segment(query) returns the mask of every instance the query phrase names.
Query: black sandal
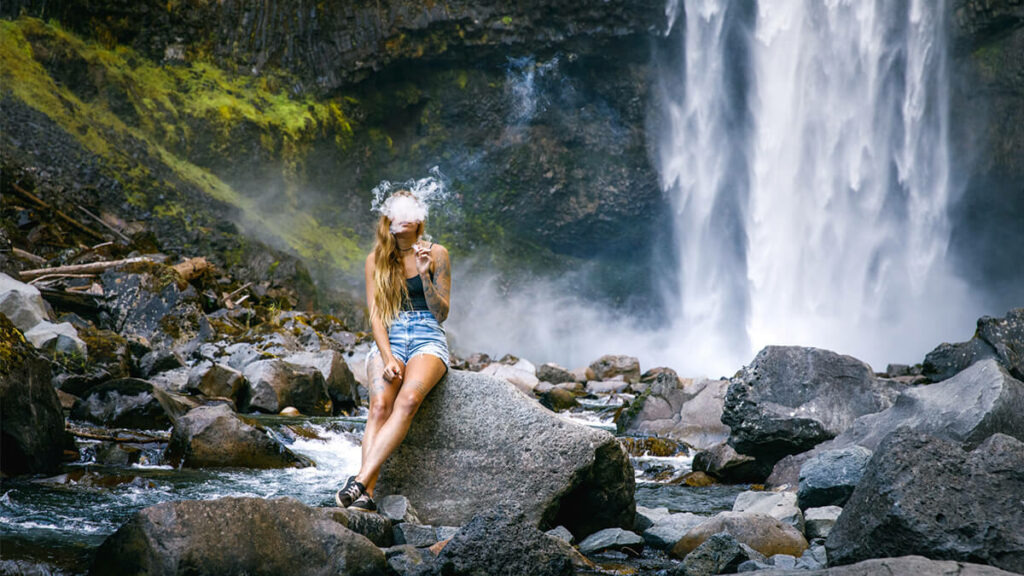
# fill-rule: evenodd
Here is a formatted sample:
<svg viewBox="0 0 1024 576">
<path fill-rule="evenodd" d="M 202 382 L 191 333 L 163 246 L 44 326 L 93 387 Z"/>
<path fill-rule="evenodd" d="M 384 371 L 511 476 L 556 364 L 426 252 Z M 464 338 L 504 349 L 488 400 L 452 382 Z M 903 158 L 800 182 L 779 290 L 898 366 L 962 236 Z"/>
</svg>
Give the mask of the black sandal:
<svg viewBox="0 0 1024 576">
<path fill-rule="evenodd" d="M 341 490 L 338 490 L 335 496 L 335 501 L 339 507 L 346 508 L 350 506 L 361 496 L 365 493 L 365 486 L 359 482 L 355 480 L 355 476 L 350 476 Z"/>
</svg>

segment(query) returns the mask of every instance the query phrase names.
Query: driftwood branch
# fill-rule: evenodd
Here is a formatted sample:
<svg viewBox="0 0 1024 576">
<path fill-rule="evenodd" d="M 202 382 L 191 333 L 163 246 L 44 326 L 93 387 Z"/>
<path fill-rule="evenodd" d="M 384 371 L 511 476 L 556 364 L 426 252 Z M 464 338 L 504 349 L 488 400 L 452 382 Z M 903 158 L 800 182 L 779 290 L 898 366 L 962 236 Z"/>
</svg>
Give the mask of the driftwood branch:
<svg viewBox="0 0 1024 576">
<path fill-rule="evenodd" d="M 143 256 L 119 260 L 95 262 L 84 264 L 60 266 L 21 271 L 19 275 L 23 281 L 28 281 L 35 278 L 46 275 L 59 274 L 93 274 L 100 273 L 108 269 L 122 265 L 143 262 L 152 262 L 153 260 L 148 257 Z"/>
<path fill-rule="evenodd" d="M 36 284 L 48 280 L 63 278 L 95 278 L 97 274 L 45 274 L 45 275 L 37 277 L 27 283 L 35 285 Z"/>
<path fill-rule="evenodd" d="M 46 259 L 21 249 L 14 247 L 12 250 L 12 254 L 18 259 L 30 262 L 38 266 L 46 265 Z"/>
<path fill-rule="evenodd" d="M 50 211 L 60 219 L 64 221 L 81 232 L 100 240 L 105 240 L 103 235 L 82 224 L 56 208 L 48 204 L 30 192 L 20 187 L 18 184 L 12 183 L 12 188 L 20 195 L 41 207 Z"/>
<path fill-rule="evenodd" d="M 136 443 L 159 442 L 168 442 L 170 438 L 170 434 L 162 435 L 152 435 L 137 433 L 133 436 L 118 436 L 115 434 L 105 434 L 74 429 L 69 428 L 68 431 L 76 437 L 95 440 L 115 442 L 116 443 Z"/>
<path fill-rule="evenodd" d="M 131 244 L 131 240 L 120 231 L 81 205 L 76 205 L 80 210 L 95 220 L 101 225 L 109 230 L 121 239 L 127 244 Z"/>
</svg>

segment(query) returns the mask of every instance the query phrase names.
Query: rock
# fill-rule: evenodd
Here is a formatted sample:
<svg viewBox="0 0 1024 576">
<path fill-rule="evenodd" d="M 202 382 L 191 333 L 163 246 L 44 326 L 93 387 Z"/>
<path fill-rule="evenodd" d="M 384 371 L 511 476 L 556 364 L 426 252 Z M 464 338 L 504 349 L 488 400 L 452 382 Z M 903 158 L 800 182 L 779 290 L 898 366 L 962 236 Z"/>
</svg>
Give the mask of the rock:
<svg viewBox="0 0 1024 576">
<path fill-rule="evenodd" d="M 586 381 L 596 379 L 596 376 L 590 368 L 586 367 L 581 367 L 577 368 L 573 368 L 570 372 L 573 376 L 576 382 L 581 383 L 585 383 Z"/>
<path fill-rule="evenodd" d="M 38 324 L 48 319 L 47 308 L 38 289 L 34 286 L 19 281 L 4 273 L 0 273 L 0 314 L 6 315 L 10 322 L 23 333 L 29 330 Z"/>
<path fill-rule="evenodd" d="M 569 544 L 573 543 L 575 539 L 571 532 L 563 526 L 558 526 L 545 532 L 545 534 L 559 539 Z"/>
<path fill-rule="evenodd" d="M 702 471 L 697 471 L 691 470 L 679 478 L 677 482 L 674 480 L 670 483 L 679 483 L 694 487 L 704 487 L 713 485 L 717 483 L 717 480 L 712 476 Z"/>
<path fill-rule="evenodd" d="M 414 420 L 406 438 L 384 466 L 376 490 L 376 495 L 402 494 L 415 504 L 420 520 L 435 525 L 464 525 L 480 510 L 497 504 L 516 503 L 534 525 L 545 529 L 564 524 L 578 539 L 605 527 L 632 527 L 634 517 L 634 472 L 623 449 L 611 434 L 573 423 L 541 407 L 507 382 L 480 374 L 451 370 L 426 398 Z"/>
<path fill-rule="evenodd" d="M 179 393 L 183 392 L 187 392 L 190 375 L 190 369 L 185 367 L 158 373 L 150 377 L 148 381 L 156 387 L 166 391 Z"/>
<path fill-rule="evenodd" d="M 244 342 L 231 344 L 225 348 L 224 353 L 227 357 L 227 364 L 235 369 L 243 372 L 248 365 L 260 360 L 273 359 L 273 355 L 268 354 L 260 350 L 251 343 Z"/>
<path fill-rule="evenodd" d="M 797 495 L 790 492 L 780 492 L 746 491 L 738 495 L 733 506 L 733 512 L 742 512 L 766 514 L 794 527 L 800 532 L 804 533 L 804 517 L 800 508 L 797 504 Z"/>
<path fill-rule="evenodd" d="M 534 521 L 524 514 L 506 507 L 500 507 L 475 516 L 449 541 L 438 556 L 436 562 L 439 574 L 466 576 L 492 576 L 498 568 L 502 574 L 529 574 L 535 576 L 566 576 L 574 574 L 573 561 L 569 546 L 560 540 L 545 534 L 534 526 Z"/>
<path fill-rule="evenodd" d="M 113 329 L 124 337 L 136 337 L 149 343 L 152 348 L 165 347 L 170 348 L 197 338 L 202 339 L 201 332 L 209 330 L 209 324 L 202 312 L 201 302 L 195 288 L 183 281 L 171 267 L 154 262 L 138 262 L 107 270 L 99 277 L 111 313 L 107 328 Z"/>
<path fill-rule="evenodd" d="M 747 546 L 740 543 L 729 532 L 721 532 L 712 535 L 683 559 L 684 575 L 689 576 L 710 576 L 721 574 L 735 573 L 741 563 L 750 560 L 764 560 L 763 556 Z"/>
<path fill-rule="evenodd" d="M 189 468 L 220 467 L 268 468 L 305 467 L 311 464 L 307 460 L 295 454 L 271 438 L 266 432 L 244 423 L 228 406 L 221 404 L 197 407 L 180 418 L 175 423 L 165 456 L 167 462 L 175 466 L 181 465 Z"/>
<path fill-rule="evenodd" d="M 651 437 L 620 437 L 619 440 L 630 456 L 639 457 L 643 456 L 668 457 L 675 456 L 679 454 L 686 455 L 688 452 L 685 446 L 670 439 Z"/>
<path fill-rule="evenodd" d="M 278 359 L 269 359 L 252 362 L 246 366 L 243 373 L 249 385 L 242 402 L 242 411 L 258 411 L 270 413 L 277 413 L 286 406 L 293 406 L 305 415 L 331 415 L 333 408 L 322 373 L 315 368 L 295 365 Z"/>
<path fill-rule="evenodd" d="M 875 452 L 863 477 L 826 540 L 830 564 L 848 564 L 875 557 L 918 554 L 933 558 L 982 561 L 1013 572 L 1024 572 L 1024 533 L 1019 529 L 1024 523 L 1024 509 L 1019 501 L 1024 491 L 1024 442 L 1003 434 L 994 434 L 971 452 L 966 452 L 957 444 L 904 428 L 892 434 Z"/>
<path fill-rule="evenodd" d="M 173 350 L 164 348 L 149 351 L 139 359 L 138 366 L 139 377 L 147 378 L 158 373 L 184 367 L 186 364 L 178 353 Z"/>
<path fill-rule="evenodd" d="M 488 365 L 491 364 L 492 360 L 486 353 L 473 353 L 466 360 L 467 366 L 466 370 L 478 372 Z"/>
<path fill-rule="evenodd" d="M 640 382 L 640 372 L 639 361 L 634 357 L 619 355 L 604 355 L 589 366 L 595 377 L 591 379 L 605 381 L 621 375 L 626 382 L 633 383 Z"/>
<path fill-rule="evenodd" d="M 579 403 L 573 393 L 563 388 L 554 387 L 540 395 L 540 404 L 555 412 L 561 412 L 579 406 Z"/>
<path fill-rule="evenodd" d="M 402 576 L 433 574 L 434 554 L 428 549 L 407 545 L 397 545 L 384 549 L 388 565 L 393 571 Z"/>
<path fill-rule="evenodd" d="M 203 361 L 195 365 L 189 372 L 187 387 L 189 391 L 211 397 L 230 398 L 237 403 L 241 393 L 247 386 L 246 380 L 242 373 L 227 365 L 208 361 Z"/>
<path fill-rule="evenodd" d="M 138 463 L 141 459 L 142 454 L 142 450 L 135 446 L 124 444 L 109 442 L 104 442 L 96 447 L 95 458 L 97 463 L 106 466 L 112 466 L 126 468 Z"/>
<path fill-rule="evenodd" d="M 918 556 L 905 556 L 894 558 L 885 558 L 868 560 L 850 565 L 817 570 L 776 570 L 769 566 L 767 571 L 757 572 L 757 576 L 845 576 L 912 575 L 929 576 L 933 575 L 954 576 L 1012 576 L 1012 573 L 990 566 L 978 564 L 943 560 L 934 560 Z"/>
<path fill-rule="evenodd" d="M 891 363 L 887 365 L 885 375 L 891 378 L 898 377 L 908 376 L 912 375 L 910 366 L 902 364 L 893 364 Z"/>
<path fill-rule="evenodd" d="M 324 378 L 328 394 L 331 400 L 336 413 L 341 410 L 350 410 L 359 404 L 360 397 L 356 380 L 342 354 L 334 350 L 322 350 L 314 352 L 301 352 L 287 356 L 284 361 L 297 365 L 315 368 L 320 371 Z"/>
<path fill-rule="evenodd" d="M 770 489 L 779 489 L 796 490 L 798 485 L 800 469 L 804 463 L 822 450 L 828 443 L 820 445 L 816 449 L 798 454 L 786 456 L 777 462 L 773 467 L 772 472 L 764 482 L 765 486 Z"/>
<path fill-rule="evenodd" d="M 217 500 L 165 502 L 139 511 L 101 545 L 90 570 L 89 575 L 122 574 L 172 575 L 186 572 L 197 576 L 225 574 L 260 574 L 327 575 L 331 574 L 382 575 L 388 573 L 384 554 L 371 541 L 291 498 L 267 500 L 258 498 L 222 498 Z"/>
<path fill-rule="evenodd" d="M 153 385 L 145 380 L 133 378 L 122 378 L 91 388 L 73 407 L 70 416 L 73 420 L 86 421 L 112 427 L 144 429 L 152 430 L 165 429 L 171 426 L 171 416 L 155 393 Z"/>
<path fill-rule="evenodd" d="M 831 530 L 842 511 L 842 508 L 837 506 L 825 506 L 821 507 L 809 508 L 804 511 L 805 529 L 805 534 L 808 539 L 826 538 Z"/>
<path fill-rule="evenodd" d="M 883 410 L 891 406 L 899 391 L 898 385 L 890 381 L 876 380 L 869 366 L 854 358 L 815 348 L 768 346 L 761 351 L 729 386 L 721 421 L 731 427 L 729 442 L 740 454 L 756 455 L 763 471 L 762 480 L 768 476 L 773 465 L 786 455 L 800 453 L 834 437 L 849 427 L 857 417 Z"/>
<path fill-rule="evenodd" d="M 493 376 L 511 383 L 528 395 L 532 395 L 534 389 L 539 383 L 539 379 L 530 371 L 517 366 L 512 366 L 500 363 L 491 363 L 478 373 Z"/>
<path fill-rule="evenodd" d="M 724 400 L 730 382 L 723 380 L 680 380 L 674 373 L 659 372 L 644 392 L 616 421 L 618 434 L 643 434 L 663 436 L 682 441 L 700 451 L 726 441 L 729 435 L 729 427 L 721 423 Z"/>
<path fill-rule="evenodd" d="M 674 545 L 670 553 L 673 557 L 683 558 L 712 535 L 725 531 L 732 535 L 738 541 L 749 546 L 758 552 L 767 556 L 778 554 L 789 554 L 799 557 L 809 546 L 803 535 L 790 525 L 768 515 L 737 512 L 722 512 L 695 527 Z"/>
<path fill-rule="evenodd" d="M 319 513 L 333 521 L 338 523 L 352 531 L 365 537 L 379 547 L 387 547 L 393 544 L 392 526 L 390 521 L 378 514 L 368 513 L 356 510 L 339 508 L 335 506 L 316 509 Z"/>
<path fill-rule="evenodd" d="M 691 530 L 708 519 L 708 517 L 685 512 L 669 514 L 657 519 L 647 528 L 643 530 L 642 536 L 646 544 L 653 548 L 661 550 L 669 550 L 683 537 Z"/>
<path fill-rule="evenodd" d="M 863 416 L 847 431 L 832 441 L 820 447 L 819 451 L 858 445 L 874 450 L 890 434 L 898 428 L 903 427 L 975 447 L 991 435 L 998 432 L 1024 440 L 1024 418 L 1019 417 L 1024 411 L 1024 383 L 1014 378 L 992 358 L 977 362 L 954 377 L 936 384 L 911 388 L 902 392 L 892 407 L 880 413 Z"/>
<path fill-rule="evenodd" d="M 553 384 L 566 383 L 570 383 L 575 382 L 575 378 L 571 372 L 565 368 L 554 363 L 549 362 L 541 365 L 537 370 L 536 375 L 539 380 L 549 382 Z"/>
<path fill-rule="evenodd" d="M 54 472 L 60 464 L 64 445 L 65 424 L 61 404 L 51 383 L 50 364 L 36 352 L 6 315 L 0 312 L 0 451 L 0 471 L 4 475 Z"/>
<path fill-rule="evenodd" d="M 414 524 L 420 524 L 418 517 L 410 501 L 405 496 L 397 495 L 388 495 L 376 499 L 379 514 L 394 524 L 406 522 Z"/>
<path fill-rule="evenodd" d="M 84 341 L 79 338 L 77 331 L 72 324 L 65 322 L 56 324 L 43 320 L 24 333 L 25 339 L 32 343 L 38 350 L 68 355 L 76 355 L 84 357 L 87 353 L 87 347 Z"/>
<path fill-rule="evenodd" d="M 406 522 L 394 525 L 392 529 L 394 542 L 400 545 L 411 545 L 417 547 L 428 547 L 438 542 L 436 531 L 433 526 L 417 524 Z"/>
<path fill-rule="evenodd" d="M 671 515 L 667 507 L 648 508 L 637 504 L 633 532 L 641 533 L 652 526 L 657 522 Z"/>
<path fill-rule="evenodd" d="M 941 381 L 950 378 L 975 363 L 985 359 L 993 358 L 1018 380 L 1024 380 L 1024 308 L 1018 308 L 1008 312 L 1004 318 L 983 317 L 978 320 L 975 336 L 970 341 L 953 344 L 944 343 L 926 355 L 923 365 L 923 374 L 935 381 Z"/>
<path fill-rule="evenodd" d="M 725 443 L 721 443 L 695 454 L 692 464 L 694 470 L 705 472 L 725 482 L 751 482 L 756 481 L 762 477 L 762 469 L 754 457 L 737 453 L 731 446 Z"/>
<path fill-rule="evenodd" d="M 586 537 L 579 545 L 580 552 L 584 554 L 595 554 L 608 551 L 620 551 L 632 556 L 640 556 L 644 546 L 644 539 L 640 536 L 633 532 L 619 528 L 607 528 L 594 533 Z"/>
<path fill-rule="evenodd" d="M 797 494 L 801 508 L 828 506 L 843 506 L 859 482 L 872 455 L 871 451 L 860 446 L 851 446 L 846 448 L 824 451 L 806 461 L 800 469 Z"/>
<path fill-rule="evenodd" d="M 620 380 L 614 380 L 612 381 L 590 381 L 586 383 L 585 388 L 587 393 L 597 395 L 605 395 L 615 393 L 620 393 L 628 391 L 630 385 L 628 382 Z"/>
</svg>

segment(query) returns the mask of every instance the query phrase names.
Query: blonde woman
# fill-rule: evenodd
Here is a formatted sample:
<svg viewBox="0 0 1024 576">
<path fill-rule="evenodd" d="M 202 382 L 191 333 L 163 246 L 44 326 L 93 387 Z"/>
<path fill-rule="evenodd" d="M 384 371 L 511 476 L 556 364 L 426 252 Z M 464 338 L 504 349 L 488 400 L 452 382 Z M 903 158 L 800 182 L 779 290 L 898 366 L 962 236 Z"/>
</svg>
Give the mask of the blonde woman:
<svg viewBox="0 0 1024 576">
<path fill-rule="evenodd" d="M 335 495 L 338 506 L 368 511 L 377 510 L 372 497 L 381 466 L 403 440 L 419 407 L 429 392 L 448 372 L 449 356 L 445 334 L 441 324 L 448 317 L 451 282 L 449 255 L 442 245 L 421 240 L 427 208 L 407 190 L 396 191 L 384 204 L 376 230 L 376 242 L 365 263 L 366 295 L 375 343 L 367 357 L 369 384 L 369 410 L 362 443 L 362 461 L 360 471 L 349 479 Z"/>
</svg>

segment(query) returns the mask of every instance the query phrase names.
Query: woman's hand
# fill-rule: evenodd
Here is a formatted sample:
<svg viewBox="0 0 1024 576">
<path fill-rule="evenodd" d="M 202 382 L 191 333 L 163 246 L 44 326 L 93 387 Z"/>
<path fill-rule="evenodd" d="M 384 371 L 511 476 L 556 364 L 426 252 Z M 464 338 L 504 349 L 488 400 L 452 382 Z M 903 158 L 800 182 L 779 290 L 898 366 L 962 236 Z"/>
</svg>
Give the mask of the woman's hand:
<svg viewBox="0 0 1024 576">
<path fill-rule="evenodd" d="M 416 265 L 417 270 L 420 275 L 428 275 L 430 271 L 433 259 L 431 253 L 431 249 L 418 243 L 414 245 Z"/>
<path fill-rule="evenodd" d="M 404 364 L 392 356 L 386 360 L 383 373 L 384 379 L 392 383 L 397 381 L 401 381 L 404 375 Z"/>
</svg>

